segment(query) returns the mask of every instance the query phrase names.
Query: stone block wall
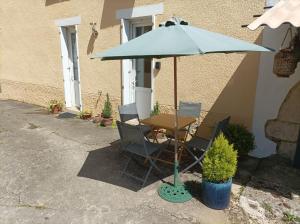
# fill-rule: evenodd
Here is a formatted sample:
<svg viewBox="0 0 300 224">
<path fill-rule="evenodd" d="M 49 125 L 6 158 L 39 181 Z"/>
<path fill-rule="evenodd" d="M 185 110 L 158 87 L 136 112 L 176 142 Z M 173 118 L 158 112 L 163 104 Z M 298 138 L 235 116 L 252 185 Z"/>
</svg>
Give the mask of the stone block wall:
<svg viewBox="0 0 300 224">
<path fill-rule="evenodd" d="M 298 82 L 289 92 L 281 106 L 277 118 L 273 120 L 269 120 L 266 124 L 265 129 L 266 136 L 273 141 L 277 143 L 277 152 L 281 155 L 292 160 L 293 160 L 295 155 L 300 127 L 300 82 Z"/>
</svg>

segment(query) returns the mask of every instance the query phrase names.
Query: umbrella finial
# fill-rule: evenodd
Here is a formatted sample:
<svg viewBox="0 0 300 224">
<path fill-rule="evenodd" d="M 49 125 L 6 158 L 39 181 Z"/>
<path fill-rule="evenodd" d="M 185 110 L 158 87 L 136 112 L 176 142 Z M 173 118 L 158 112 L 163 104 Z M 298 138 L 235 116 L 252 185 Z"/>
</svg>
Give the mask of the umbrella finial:
<svg viewBox="0 0 300 224">
<path fill-rule="evenodd" d="M 169 27 L 167 26 L 178 25 L 188 25 L 188 22 L 187 22 L 180 18 L 173 15 L 169 20 L 159 25 L 160 27 L 162 26 Z"/>
</svg>

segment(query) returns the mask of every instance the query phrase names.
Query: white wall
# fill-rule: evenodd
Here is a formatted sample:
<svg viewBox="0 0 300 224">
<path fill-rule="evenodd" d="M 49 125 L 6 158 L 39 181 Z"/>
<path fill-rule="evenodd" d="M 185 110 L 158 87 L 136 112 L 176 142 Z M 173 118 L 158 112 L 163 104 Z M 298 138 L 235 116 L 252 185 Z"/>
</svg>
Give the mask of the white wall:
<svg viewBox="0 0 300 224">
<path fill-rule="evenodd" d="M 281 0 L 266 0 L 266 6 L 269 7 L 267 6 L 271 7 L 270 6 L 272 7 L 273 6 Z"/>
<path fill-rule="evenodd" d="M 298 65 L 297 69 L 293 75 L 288 78 L 280 78 L 273 74 L 272 70 L 273 68 L 273 60 L 275 53 L 262 53 L 260 63 L 259 74 L 257 84 L 255 105 L 253 123 L 253 132 L 255 136 L 257 148 L 250 154 L 257 157 L 265 157 L 270 155 L 276 153 L 276 144 L 265 137 L 265 125 L 268 119 L 276 119 L 280 107 L 288 92 L 300 79 L 300 62 Z M 288 25 L 283 25 L 276 29 L 264 28 L 263 35 L 263 45 L 278 50 L 285 35 Z M 290 39 L 288 39 L 287 44 Z"/>
</svg>

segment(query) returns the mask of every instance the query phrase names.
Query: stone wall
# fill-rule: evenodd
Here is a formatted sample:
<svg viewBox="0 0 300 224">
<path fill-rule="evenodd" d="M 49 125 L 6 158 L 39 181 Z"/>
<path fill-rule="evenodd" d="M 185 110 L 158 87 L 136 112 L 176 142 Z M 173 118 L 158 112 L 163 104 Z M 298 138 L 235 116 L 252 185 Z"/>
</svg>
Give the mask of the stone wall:
<svg viewBox="0 0 300 224">
<path fill-rule="evenodd" d="M 0 99 L 13 99 L 18 101 L 25 102 L 42 106 L 47 107 L 50 100 L 57 100 L 64 103 L 64 91 L 62 88 L 58 88 L 46 85 L 34 84 L 22 82 L 0 79 Z M 106 93 L 99 91 L 98 94 L 85 92 L 81 93 L 83 105 L 83 110 L 91 110 L 94 115 L 101 113 L 106 97 Z M 117 106 L 121 104 L 121 101 L 119 97 L 109 95 L 113 108 L 113 116 L 117 118 Z"/>
<path fill-rule="evenodd" d="M 300 82 L 298 82 L 289 92 L 287 96 L 282 104 L 278 114 L 277 118 L 273 120 L 269 120 L 266 124 L 266 136 L 273 141 L 277 143 L 277 150 L 279 154 L 283 156 L 292 160 L 294 157 L 296 151 L 299 129 L 300 131 Z"/>
</svg>

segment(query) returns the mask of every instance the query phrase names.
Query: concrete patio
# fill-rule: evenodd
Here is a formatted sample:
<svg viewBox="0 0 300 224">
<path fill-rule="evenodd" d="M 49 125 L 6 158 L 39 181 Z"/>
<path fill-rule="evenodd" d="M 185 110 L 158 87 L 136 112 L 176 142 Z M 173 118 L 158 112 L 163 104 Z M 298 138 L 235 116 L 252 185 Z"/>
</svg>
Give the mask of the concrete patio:
<svg viewBox="0 0 300 224">
<path fill-rule="evenodd" d="M 19 102 L 1 100 L 0 105 L 0 179 L 0 223 L 6 224 L 17 223 L 26 223 L 30 224 L 41 223 L 67 224 L 118 223 L 176 223 L 180 224 L 191 223 L 207 224 L 212 223 L 228 223 L 225 212 L 212 210 L 203 205 L 199 200 L 195 198 L 185 204 L 171 204 L 159 198 L 156 191 L 161 181 L 153 175 L 150 184 L 143 189 L 139 189 L 138 183 L 128 177 L 121 177 L 120 172 L 125 162 L 125 158 L 118 150 L 118 134 L 116 129 L 96 127 L 94 123 L 74 118 L 58 118 L 49 114 L 44 108 Z"/>
</svg>

